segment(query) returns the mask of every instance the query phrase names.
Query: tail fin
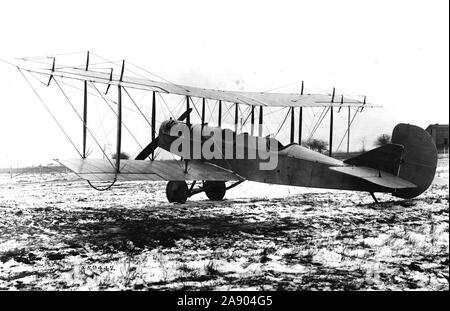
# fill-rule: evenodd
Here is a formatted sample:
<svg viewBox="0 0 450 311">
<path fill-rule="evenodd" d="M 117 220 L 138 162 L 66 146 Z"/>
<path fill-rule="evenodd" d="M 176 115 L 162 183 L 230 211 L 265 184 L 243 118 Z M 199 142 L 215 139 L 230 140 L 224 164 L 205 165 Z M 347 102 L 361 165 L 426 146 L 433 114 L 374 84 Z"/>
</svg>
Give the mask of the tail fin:
<svg viewBox="0 0 450 311">
<path fill-rule="evenodd" d="M 402 198 L 412 198 L 417 196 L 424 192 L 430 185 L 434 178 L 437 162 L 437 149 L 429 133 L 417 126 L 406 124 L 398 124 L 393 131 L 391 143 L 369 151 L 358 156 L 348 159 L 344 162 L 351 165 L 367 167 L 392 174 L 415 185 L 417 187 L 396 187 L 393 183 L 393 195 Z"/>
<path fill-rule="evenodd" d="M 424 192 L 431 184 L 434 178 L 437 164 L 437 150 L 434 142 L 428 132 L 417 126 L 401 123 L 394 128 L 392 136 L 392 143 L 403 145 L 404 149 L 401 158 L 398 176 L 417 185 L 417 188 L 399 189 L 393 193 L 394 196 L 402 198 L 412 198 L 417 196 Z"/>
</svg>

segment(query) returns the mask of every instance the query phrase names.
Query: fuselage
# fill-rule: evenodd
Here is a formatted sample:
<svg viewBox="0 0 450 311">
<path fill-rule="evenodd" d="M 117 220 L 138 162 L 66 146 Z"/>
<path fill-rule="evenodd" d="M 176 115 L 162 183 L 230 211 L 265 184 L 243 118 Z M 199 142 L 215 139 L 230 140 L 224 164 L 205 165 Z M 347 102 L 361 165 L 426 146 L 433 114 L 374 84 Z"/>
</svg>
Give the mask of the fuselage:
<svg viewBox="0 0 450 311">
<path fill-rule="evenodd" d="M 344 162 L 309 149 L 294 143 L 283 147 L 278 141 L 272 138 L 252 136 L 245 133 L 236 135 L 231 130 L 198 125 L 189 126 L 189 131 L 181 130 L 187 126 L 183 123 L 174 121 L 165 121 L 160 128 L 158 142 L 158 146 L 168 151 L 176 154 L 187 160 L 191 159 L 209 162 L 231 171 L 249 180 L 258 182 L 306 187 L 377 192 L 390 192 L 391 190 L 371 183 L 364 180 L 335 171 L 329 169 L 329 167 L 346 166 Z M 211 133 L 216 133 L 216 138 L 211 149 L 215 149 L 217 157 L 206 158 L 202 155 L 200 159 L 193 156 L 193 149 L 206 145 L 211 146 Z M 184 147 L 189 146 L 191 152 L 187 153 L 181 148 L 173 148 L 174 142 L 182 142 Z M 263 169 L 268 166 L 269 159 L 275 161 L 270 169 Z M 226 158 L 225 154 L 232 155 Z M 244 150 L 240 154 L 238 150 Z M 226 135 L 230 139 L 225 139 Z M 217 139 L 219 135 L 221 139 Z"/>
</svg>

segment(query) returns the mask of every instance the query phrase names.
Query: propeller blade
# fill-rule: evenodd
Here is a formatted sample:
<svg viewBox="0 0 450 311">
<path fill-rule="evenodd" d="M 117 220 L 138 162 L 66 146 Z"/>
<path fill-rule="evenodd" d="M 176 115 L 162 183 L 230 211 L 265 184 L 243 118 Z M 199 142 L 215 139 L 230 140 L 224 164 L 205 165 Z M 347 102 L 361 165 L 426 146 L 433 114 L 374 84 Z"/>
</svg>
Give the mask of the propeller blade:
<svg viewBox="0 0 450 311">
<path fill-rule="evenodd" d="M 158 146 L 158 137 L 156 137 L 153 141 L 149 142 L 151 143 L 145 147 L 138 155 L 135 159 L 136 160 L 144 160 L 148 157 L 155 151 Z"/>
<path fill-rule="evenodd" d="M 180 121 L 184 121 L 187 117 L 192 111 L 192 108 L 190 108 L 184 112 L 181 116 L 179 116 L 177 120 Z"/>
<path fill-rule="evenodd" d="M 158 137 L 156 137 L 153 141 L 149 142 L 151 143 L 145 147 L 138 155 L 135 159 L 136 160 L 144 160 L 148 157 L 155 151 L 158 146 Z M 181 116 L 179 116 L 177 120 L 180 121 L 182 121 L 186 119 L 188 115 L 192 112 L 192 108 L 188 108 Z"/>
</svg>

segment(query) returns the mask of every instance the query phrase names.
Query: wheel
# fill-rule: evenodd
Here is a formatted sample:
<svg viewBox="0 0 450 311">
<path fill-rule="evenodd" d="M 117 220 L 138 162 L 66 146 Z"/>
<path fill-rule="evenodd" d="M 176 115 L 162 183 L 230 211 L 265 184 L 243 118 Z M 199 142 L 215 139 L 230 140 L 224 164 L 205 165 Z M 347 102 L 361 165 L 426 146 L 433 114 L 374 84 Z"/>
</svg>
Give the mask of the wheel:
<svg viewBox="0 0 450 311">
<path fill-rule="evenodd" d="M 203 186 L 205 189 L 205 193 L 207 197 L 211 200 L 221 200 L 224 198 L 226 191 L 226 186 L 224 181 L 205 181 L 203 182 Z"/>
<path fill-rule="evenodd" d="M 170 203 L 174 202 L 177 203 L 185 203 L 188 197 L 188 187 L 185 181 L 169 181 L 166 188 L 166 196 L 167 198 Z"/>
</svg>

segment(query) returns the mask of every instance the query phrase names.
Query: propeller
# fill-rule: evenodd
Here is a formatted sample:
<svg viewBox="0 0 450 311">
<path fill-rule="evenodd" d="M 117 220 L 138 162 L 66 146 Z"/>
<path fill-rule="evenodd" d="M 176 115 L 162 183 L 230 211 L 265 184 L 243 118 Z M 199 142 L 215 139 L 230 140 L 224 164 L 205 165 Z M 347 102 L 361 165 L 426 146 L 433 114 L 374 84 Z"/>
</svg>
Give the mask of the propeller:
<svg viewBox="0 0 450 311">
<path fill-rule="evenodd" d="M 183 114 L 178 117 L 177 121 L 184 121 L 189 115 L 192 111 L 192 108 L 190 108 L 186 110 Z"/>
<path fill-rule="evenodd" d="M 135 159 L 136 160 L 144 160 L 151 155 L 158 146 L 158 137 L 157 137 L 149 143 L 138 155 Z"/>
<path fill-rule="evenodd" d="M 155 151 L 158 146 L 158 136 L 148 144 L 138 155 L 135 159 L 136 160 L 144 160 L 148 157 Z M 183 114 L 178 117 L 177 121 L 184 121 L 189 115 L 192 111 L 192 108 L 188 108 Z"/>
</svg>

